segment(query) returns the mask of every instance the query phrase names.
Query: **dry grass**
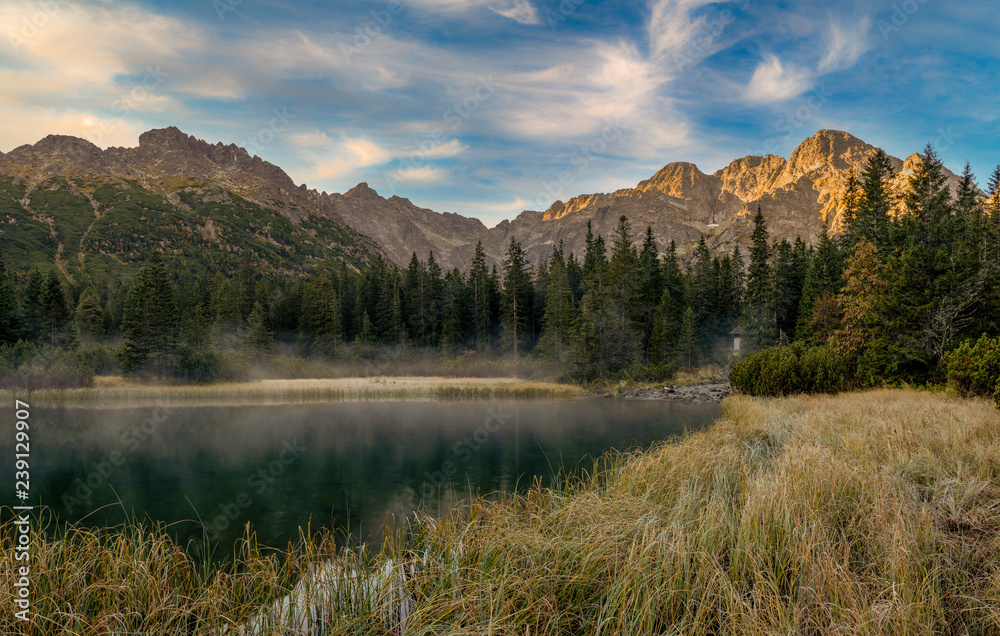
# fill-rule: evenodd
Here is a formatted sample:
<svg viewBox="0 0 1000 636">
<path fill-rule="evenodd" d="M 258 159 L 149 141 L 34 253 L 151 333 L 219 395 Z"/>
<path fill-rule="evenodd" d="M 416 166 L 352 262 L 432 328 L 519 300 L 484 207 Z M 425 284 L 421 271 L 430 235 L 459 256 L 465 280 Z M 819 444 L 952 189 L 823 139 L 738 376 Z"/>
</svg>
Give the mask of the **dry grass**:
<svg viewBox="0 0 1000 636">
<path fill-rule="evenodd" d="M 195 585 L 184 582 L 198 575 L 177 549 L 137 540 L 135 529 L 119 539 L 73 551 L 53 542 L 38 546 L 37 575 L 52 581 L 39 586 L 38 619 L 23 631 L 8 618 L 0 618 L 1 633 L 109 633 L 91 625 L 124 626 L 147 633 L 207 633 L 225 621 L 247 624 L 254 605 L 289 592 L 311 559 L 325 560 L 337 575 L 322 580 L 335 594 L 309 596 L 326 622 L 314 634 L 737 634 L 1000 635 L 1000 414 L 989 401 L 950 398 L 940 393 L 882 389 L 866 393 L 775 399 L 727 398 L 722 419 L 713 427 L 647 453 L 607 460 L 592 476 L 557 490 L 536 489 L 495 502 L 476 500 L 439 521 L 416 517 L 377 555 L 338 554 L 312 542 L 295 553 L 285 569 L 249 550 L 243 578 L 216 574 Z M 3 562 L 0 583 L 11 590 L 11 561 Z M 9 526 L 1 549 L 11 554 Z M 56 625 L 78 625 L 68 632 Z"/>
<path fill-rule="evenodd" d="M 572 385 L 508 378 L 388 377 L 275 380 L 204 385 L 152 385 L 120 378 L 99 376 L 91 388 L 39 390 L 30 393 L 30 399 L 19 393 L 19 398 L 29 400 L 33 406 L 44 407 L 98 406 L 102 408 L 147 406 L 155 404 L 203 406 L 217 405 L 272 404 L 353 400 L 381 400 L 563 397 L 579 394 L 580 389 Z M 13 399 L 7 392 L 0 391 L 0 400 Z"/>
</svg>

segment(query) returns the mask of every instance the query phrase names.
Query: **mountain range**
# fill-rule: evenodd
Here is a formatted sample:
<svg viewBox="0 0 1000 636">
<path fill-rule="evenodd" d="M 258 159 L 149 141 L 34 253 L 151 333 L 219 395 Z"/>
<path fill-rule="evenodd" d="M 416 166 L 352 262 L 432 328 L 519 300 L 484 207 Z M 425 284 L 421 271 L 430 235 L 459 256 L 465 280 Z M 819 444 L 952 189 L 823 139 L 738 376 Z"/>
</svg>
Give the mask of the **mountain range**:
<svg viewBox="0 0 1000 636">
<path fill-rule="evenodd" d="M 397 195 L 385 199 L 363 182 L 343 194 L 321 192 L 295 183 L 282 169 L 234 145 L 210 144 L 171 127 L 142 133 L 137 148 L 100 148 L 83 139 L 55 134 L 0 155 L 0 245 L 14 268 L 55 263 L 71 281 L 80 278 L 97 282 L 115 270 L 136 265 L 151 246 L 186 257 L 196 263 L 230 271 L 248 259 L 256 266 L 289 273 L 310 268 L 325 260 L 344 261 L 360 269 L 379 254 L 404 267 L 414 252 L 424 259 L 430 251 L 444 268 L 467 270 L 480 240 L 490 262 L 500 262 L 512 237 L 520 242 L 532 264 L 546 258 L 561 240 L 568 251 L 583 254 L 587 222 L 596 234 L 611 235 L 622 214 L 630 219 L 638 243 L 649 224 L 661 250 L 675 240 L 681 257 L 692 252 L 701 236 L 717 254 L 749 242 L 752 215 L 760 205 L 774 239 L 801 237 L 814 244 L 826 223 L 836 232 L 842 224 L 841 198 L 851 169 L 860 175 L 874 147 L 844 131 L 822 130 L 802 142 L 787 160 L 775 155 L 742 157 L 710 175 L 689 162 L 672 162 L 632 188 L 556 201 L 545 211 L 527 211 L 490 229 L 476 218 L 424 209 Z M 902 190 L 920 155 L 893 159 L 894 187 Z M 959 178 L 946 170 L 953 191 Z"/>
</svg>

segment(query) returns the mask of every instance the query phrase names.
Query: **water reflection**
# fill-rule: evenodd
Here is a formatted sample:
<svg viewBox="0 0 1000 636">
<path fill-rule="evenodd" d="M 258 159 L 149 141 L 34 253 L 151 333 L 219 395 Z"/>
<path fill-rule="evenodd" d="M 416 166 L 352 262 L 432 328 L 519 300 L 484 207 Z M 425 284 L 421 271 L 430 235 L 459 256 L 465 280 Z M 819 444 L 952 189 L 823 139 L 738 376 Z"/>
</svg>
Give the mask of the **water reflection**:
<svg viewBox="0 0 1000 636">
<path fill-rule="evenodd" d="M 421 506 L 438 515 L 471 492 L 491 493 L 529 486 L 537 476 L 546 484 L 554 474 L 592 465 L 592 459 L 611 449 L 626 450 L 706 425 L 720 413 L 719 405 L 597 399 L 519 401 L 367 402 L 240 407 L 188 407 L 168 409 L 37 409 L 33 434 L 33 495 L 58 513 L 60 520 L 99 525 L 121 524 L 126 515 L 176 524 L 171 529 L 182 543 L 203 538 L 205 530 L 224 556 L 250 522 L 262 544 L 283 547 L 308 522 L 337 528 L 357 538 L 369 537 L 391 516 L 399 519 Z M 10 460 L 4 457 L 3 474 L 11 474 Z"/>
</svg>

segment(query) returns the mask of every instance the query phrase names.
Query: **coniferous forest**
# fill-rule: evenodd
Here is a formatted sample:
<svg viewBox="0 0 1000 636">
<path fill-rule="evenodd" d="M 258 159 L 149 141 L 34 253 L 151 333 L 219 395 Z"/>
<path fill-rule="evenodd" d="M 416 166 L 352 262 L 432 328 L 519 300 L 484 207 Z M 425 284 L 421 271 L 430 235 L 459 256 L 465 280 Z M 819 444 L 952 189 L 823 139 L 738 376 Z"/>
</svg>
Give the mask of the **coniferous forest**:
<svg viewBox="0 0 1000 636">
<path fill-rule="evenodd" d="M 874 152 L 861 175 L 852 174 L 842 200 L 844 223 L 836 234 L 826 230 L 816 244 L 770 240 L 766 210 L 757 210 L 749 253 L 713 254 L 703 236 L 693 253 L 681 260 L 673 243 L 661 254 L 650 228 L 634 228 L 624 215 L 612 236 L 587 235 L 585 254 L 572 254 L 557 244 L 549 258 L 532 268 L 518 242 L 510 240 L 502 266 L 489 266 L 480 244 L 469 271 L 443 271 L 432 254 L 414 256 L 404 269 L 382 258 L 360 270 L 331 260 L 305 275 L 260 275 L 247 260 L 233 275 L 194 271 L 168 254 L 152 253 L 134 279 L 111 280 L 99 288 L 72 286 L 55 266 L 16 273 L 0 259 L 0 377 L 6 386 L 86 386 L 97 372 L 196 382 L 252 377 L 254 368 L 270 366 L 272 373 L 316 374 L 316 367 L 288 365 L 290 360 L 321 360 L 332 364 L 420 353 L 440 361 L 537 361 L 565 378 L 584 383 L 602 380 L 666 381 L 675 371 L 709 362 L 728 363 L 735 357 L 730 332 L 742 329 L 743 352 L 757 350 L 733 368 L 733 386 L 750 393 L 780 394 L 808 390 L 828 391 L 898 382 L 940 382 L 949 371 L 960 374 L 957 350 L 995 351 L 1000 321 L 1000 167 L 992 174 L 984 197 L 967 166 L 957 192 L 950 192 L 938 154 L 928 145 L 902 199 L 888 187 L 893 170 L 885 152 Z M 1000 354 L 963 357 L 991 361 Z"/>
</svg>

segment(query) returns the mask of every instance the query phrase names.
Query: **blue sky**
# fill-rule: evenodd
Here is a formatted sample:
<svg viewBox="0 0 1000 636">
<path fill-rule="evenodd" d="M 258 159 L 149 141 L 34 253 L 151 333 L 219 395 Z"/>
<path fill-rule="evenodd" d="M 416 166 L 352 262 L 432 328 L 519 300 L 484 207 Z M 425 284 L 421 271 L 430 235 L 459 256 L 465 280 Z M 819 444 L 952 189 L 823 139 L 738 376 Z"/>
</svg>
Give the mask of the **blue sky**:
<svg viewBox="0 0 1000 636">
<path fill-rule="evenodd" d="M 971 161 L 982 187 L 999 159 L 1000 13 L 990 1 L 946 2 L 939 0 L 798 2 L 670 0 L 603 2 L 596 0 L 391 0 L 340 2 L 256 0 L 138 1 L 0 0 L 0 152 L 54 133 L 78 135 L 103 146 L 134 146 L 141 131 L 171 125 L 211 142 L 234 143 L 284 168 L 296 182 L 331 192 L 344 192 L 362 180 L 385 196 L 401 195 L 424 207 L 478 217 L 491 226 L 526 209 L 544 209 L 556 198 L 633 186 L 670 161 L 692 161 L 709 173 L 746 154 L 787 154 L 819 128 L 844 129 L 902 158 L 932 142 L 953 171 Z"/>
</svg>

